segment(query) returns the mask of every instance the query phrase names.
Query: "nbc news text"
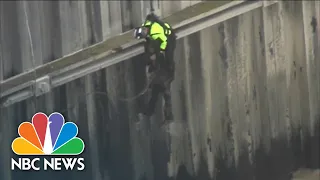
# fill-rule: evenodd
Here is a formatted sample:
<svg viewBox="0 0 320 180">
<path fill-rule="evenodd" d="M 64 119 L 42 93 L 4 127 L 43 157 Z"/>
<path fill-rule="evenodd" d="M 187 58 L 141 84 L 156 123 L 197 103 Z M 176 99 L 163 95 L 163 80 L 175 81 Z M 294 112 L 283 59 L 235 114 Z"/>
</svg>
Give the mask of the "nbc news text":
<svg viewBox="0 0 320 180">
<path fill-rule="evenodd" d="M 73 170 L 82 171 L 85 169 L 84 158 L 36 158 L 30 159 L 32 158 L 16 158 L 18 159 L 11 158 L 11 170 L 19 170 L 26 171 L 33 170 L 37 171 L 44 170 L 44 171 L 49 170 L 59 171 L 64 170 Z"/>
</svg>

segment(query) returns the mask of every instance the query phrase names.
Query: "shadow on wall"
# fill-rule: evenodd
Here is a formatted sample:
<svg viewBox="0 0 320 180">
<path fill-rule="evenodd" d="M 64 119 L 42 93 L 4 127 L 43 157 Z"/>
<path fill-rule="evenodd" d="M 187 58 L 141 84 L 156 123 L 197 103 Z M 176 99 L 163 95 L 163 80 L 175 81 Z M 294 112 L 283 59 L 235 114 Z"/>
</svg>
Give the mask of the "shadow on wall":
<svg viewBox="0 0 320 180">
<path fill-rule="evenodd" d="M 1 128 L 1 138 L 5 134 L 10 139 L 5 133 L 12 133 L 16 138 L 19 123 L 30 119 L 35 109 L 49 112 L 56 110 L 63 113 L 68 120 L 76 122 L 80 130 L 79 135 L 85 142 L 87 148 L 81 156 L 85 158 L 86 170 L 82 172 L 12 172 L 12 180 L 29 179 L 38 180 L 42 179 L 51 180 L 55 179 L 84 180 L 90 179 L 99 180 L 132 180 L 136 179 L 145 180 L 169 180 L 166 169 L 168 160 L 173 151 L 166 147 L 169 143 L 166 138 L 173 139 L 173 137 L 161 132 L 158 127 L 151 129 L 151 134 L 145 134 L 135 131 L 133 124 L 138 107 L 142 103 L 143 98 L 131 103 L 117 101 L 117 97 L 129 97 L 134 95 L 143 88 L 144 70 L 141 66 L 140 56 L 93 74 L 89 82 L 85 79 L 80 79 L 56 89 L 49 95 L 37 98 L 36 108 L 33 109 L 33 99 L 22 102 L 13 106 L 6 120 L 2 120 L 3 125 L 12 123 L 13 128 Z M 307 133 L 303 134 L 303 143 L 299 129 L 293 129 L 291 137 L 287 138 L 286 133 L 279 135 L 277 139 L 272 139 L 269 132 L 271 128 L 268 124 L 271 120 L 275 123 L 284 122 L 283 117 L 276 120 L 267 117 L 269 112 L 255 116 L 251 122 L 264 121 L 254 128 L 262 128 L 262 132 L 256 138 L 260 144 L 256 143 L 255 152 L 249 152 L 248 143 L 242 141 L 241 133 L 233 134 L 241 123 L 245 123 L 245 116 L 238 117 L 240 113 L 236 113 L 231 120 L 229 112 L 232 108 L 234 112 L 241 112 L 242 115 L 254 113 L 246 110 L 241 104 L 224 103 L 229 100 L 224 91 L 236 89 L 239 85 L 235 83 L 230 89 L 215 89 L 223 94 L 218 105 L 223 115 L 215 120 L 216 113 L 211 116 L 211 121 L 222 121 L 222 147 L 215 152 L 215 173 L 216 179 L 241 180 L 249 180 L 253 179 L 264 180 L 290 180 L 291 172 L 300 166 L 304 166 L 312 168 L 319 168 L 319 140 L 320 118 L 319 116 L 315 136 L 311 137 Z M 193 110 L 187 102 L 193 100 L 192 105 L 198 106 L 202 105 L 202 97 L 196 96 L 202 87 L 195 87 L 190 94 L 190 89 L 202 81 L 198 79 L 201 69 L 199 61 L 187 62 L 186 57 L 179 62 L 182 66 L 188 64 L 191 68 L 187 73 L 194 75 L 193 79 L 194 84 L 190 82 L 184 83 L 183 89 L 179 89 L 182 93 L 180 112 L 182 119 L 192 119 L 187 114 L 189 109 Z M 240 74 L 234 64 L 237 59 L 233 59 L 228 62 L 227 57 L 236 53 L 229 49 L 221 46 L 220 56 L 222 61 L 220 70 L 225 77 L 210 77 L 209 81 L 216 87 L 227 87 L 229 80 L 237 81 L 227 76 L 226 69 L 232 69 Z M 177 180 L 210 180 L 207 162 L 212 160 L 208 160 L 200 153 L 200 163 L 199 170 L 196 175 L 188 173 L 187 165 L 180 165 L 176 176 Z M 235 31 L 239 30 L 238 21 L 234 19 L 228 23 L 232 25 L 230 29 L 232 36 L 226 37 L 232 40 L 239 36 Z M 270 85 L 279 85 L 279 79 L 286 79 L 284 73 L 279 73 L 267 78 Z M 10 148 L 8 142 L 0 151 L 1 159 L 0 164 L 13 154 L 5 150 Z M 261 87 L 256 85 L 260 98 L 266 94 L 264 89 L 271 88 L 262 83 Z M 185 132 L 186 146 L 175 145 L 180 149 L 187 149 L 193 143 Z M 200 49 L 190 52 L 193 59 L 199 60 Z M 235 90 L 234 94 L 228 95 L 235 99 L 244 94 Z M 195 45 L 192 49 L 198 46 L 197 34 L 190 38 Z M 185 159 L 193 159 L 197 154 L 186 152 Z M 192 125 L 196 126 L 204 122 L 199 117 Z M 252 56 L 250 60 L 256 62 L 258 58 L 265 62 L 265 58 Z M 247 32 L 246 38 L 257 37 L 257 31 L 253 37 L 253 33 Z M 87 84 L 93 85 L 93 90 L 88 93 L 86 89 Z M 203 132 L 202 137 L 198 133 L 194 135 L 207 140 L 207 134 Z M 235 165 L 235 148 L 238 152 L 238 165 Z M 258 82 L 265 81 L 266 73 L 259 77 Z M 236 48 L 246 45 L 229 42 Z M 88 96 L 94 94 L 95 102 L 90 101 Z M 213 78 L 220 79 L 219 83 L 212 82 Z M 183 73 L 176 78 L 186 79 Z M 247 77 L 243 75 L 240 79 L 244 82 Z M 243 64 L 247 63 L 247 58 L 242 58 Z M 107 92 L 107 96 L 95 92 Z M 218 128 L 210 130 L 217 134 Z M 212 149 L 219 145 L 212 143 Z M 262 142 L 270 144 L 268 148 Z M 252 153 L 252 165 L 249 160 Z M 223 35 L 222 42 L 227 38 Z M 236 137 L 239 142 L 235 145 Z M 206 144 L 211 144 L 209 139 Z M 258 44 L 250 44 L 254 47 Z M 92 108 L 94 112 L 87 110 Z M 256 17 L 254 13 L 251 17 Z M 283 108 L 281 113 L 285 113 Z M 268 153 L 266 149 L 271 149 Z M 5 172 L 2 168 L 0 172 Z M 265 73 L 265 69 L 261 70 Z"/>
<path fill-rule="evenodd" d="M 248 160 L 248 153 L 245 153 L 245 149 L 244 147 L 243 152 L 239 159 L 240 163 L 236 169 L 233 163 L 232 168 L 225 164 L 226 160 L 222 158 L 225 156 L 220 153 L 215 163 L 216 165 L 216 175 L 214 179 L 225 179 L 232 180 L 230 179 L 245 180 L 251 179 L 268 180 L 272 179 L 275 180 L 291 180 L 294 171 L 301 167 L 316 169 L 320 168 L 319 161 L 319 142 L 320 140 L 319 135 L 308 139 L 304 145 L 305 149 L 304 153 L 301 150 L 301 143 L 299 135 L 292 137 L 292 146 L 287 146 L 287 139 L 282 139 L 272 140 L 271 145 L 272 151 L 267 154 L 266 153 L 262 144 L 254 154 L 254 164 L 251 165 Z M 211 180 L 210 176 L 208 172 L 208 168 L 205 161 L 201 161 L 199 172 L 196 176 L 192 176 L 187 170 L 185 165 L 180 165 L 176 178 L 176 180 Z"/>
<path fill-rule="evenodd" d="M 61 104 L 68 104 L 67 98 L 63 98 L 62 94 L 56 94 L 56 98 L 62 96 L 60 104 L 56 99 L 56 104 L 64 113 L 66 117 L 79 117 L 78 119 L 68 118 L 76 121 L 80 130 L 79 136 L 86 142 L 86 147 L 85 151 L 81 156 L 85 158 L 86 170 L 82 172 L 12 172 L 13 180 L 32 178 L 34 180 L 46 178 L 48 180 L 60 178 L 75 179 L 90 179 L 93 173 L 92 164 L 98 165 L 102 177 L 107 177 L 112 180 L 125 179 L 132 178 L 134 171 L 131 163 L 132 147 L 130 140 L 133 139 L 129 129 L 129 125 L 132 119 L 130 111 L 135 111 L 137 104 L 117 103 L 111 102 L 118 94 L 114 95 L 111 99 L 103 98 L 99 95 L 96 96 L 97 100 L 96 103 L 102 103 L 97 110 L 97 133 L 96 137 L 99 144 L 99 162 L 92 162 L 91 156 L 90 152 L 92 148 L 88 127 L 87 108 L 89 105 L 86 101 L 74 103 L 78 108 L 65 110 Z M 247 180 L 252 179 L 267 180 L 271 179 L 276 180 L 289 180 L 291 176 L 292 171 L 302 165 L 313 168 L 319 167 L 319 130 L 315 137 L 305 137 L 305 144 L 302 145 L 300 134 L 295 130 L 289 144 L 286 138 L 271 139 L 271 151 L 267 153 L 263 144 L 253 153 L 253 165 L 249 161 L 249 154 L 246 146 L 240 147 L 239 165 L 236 168 L 234 162 L 228 166 L 225 152 L 216 152 L 215 169 L 217 179 L 228 179 Z M 161 141 L 147 140 L 153 143 L 144 149 L 146 154 L 149 149 L 154 158 L 150 160 L 152 164 L 152 169 L 158 173 L 162 180 L 171 179 L 166 175 L 165 167 L 171 152 L 165 151 L 158 151 L 166 148 L 165 142 Z M 176 180 L 209 180 L 208 167 L 203 157 L 201 158 L 199 170 L 197 175 L 188 174 L 187 168 L 183 165 L 180 165 Z M 95 91 L 106 91 L 107 86 L 105 76 L 96 76 L 100 84 L 96 87 Z M 139 65 L 139 56 L 132 62 L 137 65 L 132 77 L 137 78 L 142 78 L 142 70 Z M 18 128 L 18 123 L 26 120 L 27 113 L 22 104 L 19 113 L 21 117 L 15 117 L 20 120 L 14 124 Z M 128 87 L 128 82 L 121 82 L 116 91 L 126 91 L 126 88 L 122 89 L 119 87 Z M 77 89 L 82 93 L 76 96 L 76 92 L 72 93 L 77 97 L 82 98 L 83 95 L 81 81 L 78 81 L 79 85 Z M 120 75 L 122 71 L 126 71 L 120 64 L 117 79 L 126 79 Z M 271 78 L 269 83 L 274 84 L 279 79 L 281 75 Z M 140 85 L 135 87 L 137 93 L 141 89 L 143 82 Z M 135 143 L 139 144 L 141 139 L 137 138 Z M 16 128 L 13 128 L 14 137 L 16 135 Z M 22 103 L 26 107 L 27 101 Z M 142 178 L 148 180 L 147 175 Z M 301 147 L 304 147 L 304 152 L 301 151 Z M 113 85 L 117 84 L 115 78 Z M 319 123 L 317 123 L 318 129 L 320 129 Z M 38 106 L 42 106 L 39 102 Z M 19 109 L 17 105 L 15 109 Z M 113 127 L 108 129 L 105 127 Z"/>
</svg>

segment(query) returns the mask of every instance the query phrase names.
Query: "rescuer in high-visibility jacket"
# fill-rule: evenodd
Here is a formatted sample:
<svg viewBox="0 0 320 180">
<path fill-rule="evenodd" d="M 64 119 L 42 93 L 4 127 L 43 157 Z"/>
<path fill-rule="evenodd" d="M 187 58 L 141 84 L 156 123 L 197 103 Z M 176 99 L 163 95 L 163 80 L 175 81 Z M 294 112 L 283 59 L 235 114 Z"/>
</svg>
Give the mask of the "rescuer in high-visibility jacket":
<svg viewBox="0 0 320 180">
<path fill-rule="evenodd" d="M 145 38 L 146 40 L 146 46 L 152 46 L 156 52 L 156 57 L 157 63 L 158 63 L 164 67 L 166 67 L 171 75 L 174 76 L 175 65 L 174 60 L 174 53 L 176 45 L 176 35 L 174 31 L 171 26 L 167 23 L 162 22 L 157 16 L 152 13 L 147 16 L 145 21 L 140 28 L 136 28 L 134 36 L 139 39 L 141 38 Z"/>
<path fill-rule="evenodd" d="M 174 52 L 176 44 L 176 36 L 174 31 L 169 24 L 161 21 L 152 13 L 148 15 L 145 21 L 141 27 L 135 29 L 134 36 L 138 39 L 142 38 L 146 39 L 145 48 L 146 53 L 148 58 L 155 54 L 156 58 L 155 57 L 156 64 L 148 63 L 149 66 L 151 66 L 152 70 L 149 69 L 149 73 L 158 69 L 156 77 L 150 85 L 151 90 L 152 90 L 150 99 L 143 111 L 143 114 L 147 116 L 152 116 L 154 113 L 157 100 L 160 93 L 163 93 L 163 97 L 165 101 L 164 108 L 164 112 L 165 120 L 172 120 L 173 118 L 171 103 L 170 85 L 174 77 L 175 64 L 174 61 Z"/>
</svg>

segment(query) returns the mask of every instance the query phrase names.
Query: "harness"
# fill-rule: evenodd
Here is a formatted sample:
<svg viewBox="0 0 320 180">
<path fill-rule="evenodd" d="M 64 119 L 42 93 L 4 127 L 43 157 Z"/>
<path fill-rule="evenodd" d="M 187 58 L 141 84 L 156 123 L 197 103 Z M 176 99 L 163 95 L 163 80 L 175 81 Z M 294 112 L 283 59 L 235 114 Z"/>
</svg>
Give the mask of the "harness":
<svg viewBox="0 0 320 180">
<path fill-rule="evenodd" d="M 166 36 L 170 36 L 172 32 L 172 29 L 168 23 L 164 23 L 165 27 L 164 28 L 165 34 Z M 161 25 L 160 22 L 159 24 Z M 163 27 L 163 26 L 162 25 L 162 27 Z"/>
</svg>

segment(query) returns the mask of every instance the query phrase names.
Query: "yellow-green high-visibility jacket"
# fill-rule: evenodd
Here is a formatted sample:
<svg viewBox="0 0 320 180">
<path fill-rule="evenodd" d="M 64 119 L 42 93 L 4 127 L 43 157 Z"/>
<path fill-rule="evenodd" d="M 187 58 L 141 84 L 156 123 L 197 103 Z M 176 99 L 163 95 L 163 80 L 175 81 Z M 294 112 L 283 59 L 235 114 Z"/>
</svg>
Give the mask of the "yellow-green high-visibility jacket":
<svg viewBox="0 0 320 180">
<path fill-rule="evenodd" d="M 152 40 L 159 41 L 160 43 L 160 49 L 164 51 L 167 47 L 167 43 L 168 37 L 171 33 L 171 28 L 169 24 L 165 23 L 164 23 L 167 28 L 162 27 L 159 23 L 155 22 L 146 21 L 146 22 L 141 25 L 143 26 L 150 27 L 149 34 L 149 35 Z"/>
</svg>

